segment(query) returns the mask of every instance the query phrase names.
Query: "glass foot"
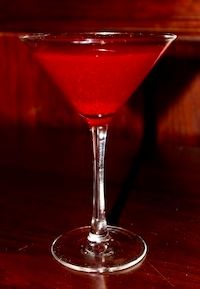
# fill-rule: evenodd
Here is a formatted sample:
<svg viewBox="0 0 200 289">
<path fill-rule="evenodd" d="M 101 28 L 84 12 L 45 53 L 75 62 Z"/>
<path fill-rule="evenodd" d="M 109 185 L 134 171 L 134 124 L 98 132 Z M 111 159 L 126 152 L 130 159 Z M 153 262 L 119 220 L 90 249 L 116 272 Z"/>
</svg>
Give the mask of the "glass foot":
<svg viewBox="0 0 200 289">
<path fill-rule="evenodd" d="M 113 226 L 108 226 L 109 234 L 111 238 L 109 244 L 109 253 L 105 253 L 96 255 L 90 252 L 86 249 L 88 244 L 87 238 L 90 231 L 90 226 L 75 229 L 60 236 L 53 242 L 51 249 L 52 254 L 56 260 L 66 267 L 75 270 L 85 272 L 97 272 L 101 273 L 106 272 L 115 272 L 115 271 L 127 269 L 137 264 L 143 260 L 146 254 L 147 250 L 146 244 L 142 238 L 125 229 Z"/>
</svg>

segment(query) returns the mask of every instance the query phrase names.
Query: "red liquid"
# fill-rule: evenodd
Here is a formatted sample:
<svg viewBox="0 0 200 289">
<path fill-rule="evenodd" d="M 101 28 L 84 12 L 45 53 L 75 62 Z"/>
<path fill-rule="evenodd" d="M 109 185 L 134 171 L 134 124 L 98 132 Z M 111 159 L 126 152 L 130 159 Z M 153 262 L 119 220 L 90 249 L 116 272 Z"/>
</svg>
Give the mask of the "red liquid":
<svg viewBox="0 0 200 289">
<path fill-rule="evenodd" d="M 166 43 L 154 43 L 130 45 L 127 48 L 126 45 L 113 45 L 110 47 L 94 47 L 91 45 L 78 45 L 78 49 L 73 49 L 64 44 L 58 49 L 47 44 L 40 46 L 36 51 L 37 58 L 42 64 L 51 76 L 56 84 L 62 89 L 65 96 L 80 114 L 88 118 L 90 123 L 96 123 L 97 119 L 103 117 L 107 123 L 110 116 L 117 111 L 122 104 L 127 100 L 136 89 L 141 82 L 152 67 L 166 46 Z"/>
</svg>

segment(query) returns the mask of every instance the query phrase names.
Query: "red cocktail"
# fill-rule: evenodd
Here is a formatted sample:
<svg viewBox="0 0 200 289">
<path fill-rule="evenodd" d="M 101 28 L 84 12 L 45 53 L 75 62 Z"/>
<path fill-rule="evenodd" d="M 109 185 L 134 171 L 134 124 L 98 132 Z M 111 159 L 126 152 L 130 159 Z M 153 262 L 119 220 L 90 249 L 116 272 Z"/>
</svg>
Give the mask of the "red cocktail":
<svg viewBox="0 0 200 289">
<path fill-rule="evenodd" d="M 65 97 L 74 107 L 77 112 L 85 118 L 90 127 L 92 134 L 94 157 L 93 200 L 93 212 L 91 226 L 82 227 L 66 233 L 58 237 L 52 245 L 52 255 L 63 265 L 76 270 L 88 272 L 111 272 L 128 268 L 137 264 L 146 256 L 147 246 L 141 237 L 124 229 L 107 225 L 105 214 L 104 181 L 104 162 L 107 128 L 112 115 L 117 111 L 135 90 L 167 47 L 177 36 L 170 34 L 151 34 L 127 32 L 86 32 L 84 33 L 46 34 L 35 34 L 25 35 L 20 38 L 29 44 L 36 58 L 51 76 L 53 80 L 62 90 Z"/>
</svg>

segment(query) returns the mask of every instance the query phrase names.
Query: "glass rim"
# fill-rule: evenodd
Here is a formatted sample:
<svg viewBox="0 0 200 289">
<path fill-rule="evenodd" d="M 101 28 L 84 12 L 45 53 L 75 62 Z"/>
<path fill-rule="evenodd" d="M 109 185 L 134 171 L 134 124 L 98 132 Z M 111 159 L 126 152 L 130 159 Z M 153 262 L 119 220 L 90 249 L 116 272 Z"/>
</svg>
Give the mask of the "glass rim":
<svg viewBox="0 0 200 289">
<path fill-rule="evenodd" d="M 43 33 L 38 32 L 24 33 L 19 36 L 21 40 L 28 41 L 59 41 L 63 40 L 71 42 L 75 44 L 90 44 L 91 42 L 88 40 L 93 40 L 92 43 L 100 44 L 102 40 L 115 43 L 116 42 L 120 42 L 121 39 L 123 43 L 124 42 L 144 42 L 148 40 L 151 41 L 174 41 L 177 37 L 175 34 L 166 32 L 154 32 L 142 31 L 116 30 L 109 30 L 101 31 L 95 30 L 93 31 L 79 31 L 57 32 L 46 32 L 48 33 L 42 32 Z M 87 41 L 83 43 L 78 41 L 79 40 L 83 40 L 87 38 Z"/>
</svg>

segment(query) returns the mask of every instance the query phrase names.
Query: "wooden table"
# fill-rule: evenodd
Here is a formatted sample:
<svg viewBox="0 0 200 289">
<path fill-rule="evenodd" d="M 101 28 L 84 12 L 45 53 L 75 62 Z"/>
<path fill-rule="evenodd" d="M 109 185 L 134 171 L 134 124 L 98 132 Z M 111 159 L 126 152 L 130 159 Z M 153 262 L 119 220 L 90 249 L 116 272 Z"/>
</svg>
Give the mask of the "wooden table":
<svg viewBox="0 0 200 289">
<path fill-rule="evenodd" d="M 0 43 L 1 57 L 0 68 L 0 133 L 1 137 L 0 150 L 0 289 L 46 289 L 91 288 L 105 289 L 116 288 L 153 289 L 168 288 L 195 289 L 200 288 L 200 215 L 199 211 L 200 199 L 200 147 L 177 141 L 162 142 L 163 138 L 156 145 L 151 136 L 156 132 L 144 122 L 149 118 L 143 118 L 145 98 L 140 96 L 145 91 L 144 87 L 139 90 L 135 99 L 120 111 L 112 123 L 108 139 L 107 158 L 107 199 L 108 219 L 111 224 L 119 225 L 138 233 L 145 239 L 148 245 L 148 256 L 140 267 L 115 274 L 94 274 L 78 273 L 65 269 L 55 262 L 50 253 L 50 247 L 53 239 L 61 233 L 76 227 L 89 224 L 91 215 L 92 167 L 92 157 L 89 133 L 85 124 L 64 102 L 62 94 L 38 64 L 34 62 L 28 50 L 14 37 L 2 36 Z"/>
</svg>

